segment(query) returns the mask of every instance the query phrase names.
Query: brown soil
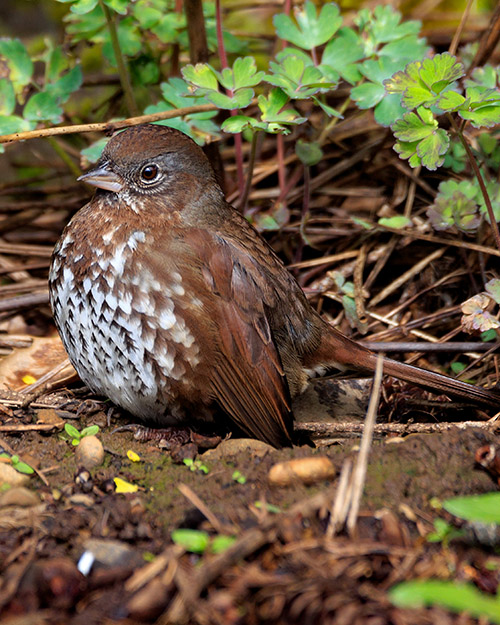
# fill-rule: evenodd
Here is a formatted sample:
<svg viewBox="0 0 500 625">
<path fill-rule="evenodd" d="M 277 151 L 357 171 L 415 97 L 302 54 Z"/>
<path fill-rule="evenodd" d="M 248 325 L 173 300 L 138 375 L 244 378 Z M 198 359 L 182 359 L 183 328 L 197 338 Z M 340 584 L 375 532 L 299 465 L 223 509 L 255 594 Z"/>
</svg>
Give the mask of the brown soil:
<svg viewBox="0 0 500 625">
<path fill-rule="evenodd" d="M 104 465 L 87 473 L 76 466 L 74 447 L 57 432 L 12 434 L 4 439 L 10 447 L 44 472 L 48 486 L 34 475 L 27 486 L 40 500 L 33 507 L 22 507 L 22 501 L 0 508 L 0 547 L 3 587 L 0 597 L 3 623 L 252 623 L 471 623 L 465 615 L 455 616 L 439 608 L 409 610 L 393 607 L 385 592 L 397 582 L 421 576 L 486 582 L 485 562 L 493 557 L 487 548 L 470 545 L 463 539 L 444 546 L 424 540 L 437 516 L 451 517 L 434 509 L 430 500 L 493 490 L 491 479 L 474 465 L 475 450 L 496 438 L 483 430 L 466 430 L 374 441 L 355 541 L 344 532 L 327 538 L 329 514 L 337 485 L 337 479 L 306 486 L 297 482 L 289 487 L 269 486 L 268 471 L 278 461 L 321 455 L 330 458 L 338 473 L 346 457 L 355 457 L 359 439 L 348 439 L 316 450 L 307 445 L 278 451 L 253 441 L 228 441 L 198 457 L 209 473 L 178 464 L 154 442 L 138 442 L 130 432 L 113 432 L 106 426 L 98 433 L 106 451 Z M 221 555 L 188 553 L 172 543 L 171 532 L 179 527 L 205 529 L 212 535 L 225 534 L 237 537 L 232 547 Z M 88 576 L 78 572 L 75 564 L 87 549 L 98 556 Z M 116 476 L 140 487 L 136 493 L 117 494 L 112 486 Z M 73 422 L 77 427 L 103 422 L 104 412 Z M 496 590 L 497 574 L 488 572 L 488 586 Z M 130 448 L 140 456 L 140 462 L 133 462 L 126 456 Z M 235 480 L 234 471 L 244 477 L 244 484 Z M 201 499 L 201 505 L 192 499 L 193 492 Z"/>
</svg>

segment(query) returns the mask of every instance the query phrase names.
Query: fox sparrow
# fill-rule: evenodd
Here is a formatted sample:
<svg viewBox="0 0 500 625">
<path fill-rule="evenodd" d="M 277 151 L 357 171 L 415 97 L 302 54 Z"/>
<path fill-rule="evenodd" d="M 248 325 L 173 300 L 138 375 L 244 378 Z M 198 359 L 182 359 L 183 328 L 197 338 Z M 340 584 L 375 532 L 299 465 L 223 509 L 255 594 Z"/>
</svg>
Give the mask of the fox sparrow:
<svg viewBox="0 0 500 625">
<path fill-rule="evenodd" d="M 292 430 L 291 399 L 305 389 L 311 377 L 333 369 L 373 372 L 377 355 L 333 329 L 310 305 L 298 284 L 264 240 L 224 198 L 208 159 L 194 141 L 175 129 L 156 125 L 142 125 L 127 130 L 111 138 L 97 166 L 79 179 L 98 187 L 93 199 L 72 218 L 55 248 L 50 273 L 50 299 L 55 321 L 71 361 L 84 383 L 137 417 L 164 426 L 195 420 L 208 421 L 223 412 L 246 433 L 277 446 L 289 443 Z M 429 371 L 386 359 L 383 372 L 425 387 L 495 407 L 500 406 L 500 391 L 481 389 Z"/>
</svg>

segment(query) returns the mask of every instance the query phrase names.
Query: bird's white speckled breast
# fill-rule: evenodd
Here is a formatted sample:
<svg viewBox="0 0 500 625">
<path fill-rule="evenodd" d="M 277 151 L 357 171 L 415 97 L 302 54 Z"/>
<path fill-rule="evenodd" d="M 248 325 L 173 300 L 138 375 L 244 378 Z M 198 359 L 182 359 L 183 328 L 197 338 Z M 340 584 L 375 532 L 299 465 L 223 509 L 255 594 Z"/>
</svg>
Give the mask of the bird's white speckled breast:
<svg viewBox="0 0 500 625">
<path fill-rule="evenodd" d="M 56 248 L 50 273 L 51 303 L 55 320 L 70 359 L 82 380 L 95 392 L 101 393 L 140 418 L 164 418 L 168 413 L 174 421 L 183 417 L 182 411 L 176 400 L 175 385 L 181 383 L 187 367 L 194 369 L 198 363 L 199 352 L 194 337 L 174 303 L 185 296 L 181 275 L 175 271 L 168 273 L 168 284 L 155 278 L 136 249 L 146 242 L 146 234 L 140 230 L 124 233 L 119 226 L 105 230 L 100 239 L 102 244 L 91 249 L 84 239 L 77 241 L 71 233 L 63 237 Z"/>
</svg>

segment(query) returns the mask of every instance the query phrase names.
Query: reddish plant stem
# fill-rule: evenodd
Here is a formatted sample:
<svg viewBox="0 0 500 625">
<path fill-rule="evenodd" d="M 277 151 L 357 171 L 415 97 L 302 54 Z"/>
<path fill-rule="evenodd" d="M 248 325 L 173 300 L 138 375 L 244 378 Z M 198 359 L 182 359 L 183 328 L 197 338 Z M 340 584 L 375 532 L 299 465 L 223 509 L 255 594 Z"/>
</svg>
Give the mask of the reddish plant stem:
<svg viewBox="0 0 500 625">
<path fill-rule="evenodd" d="M 242 138 L 241 133 L 236 133 L 234 137 L 235 153 L 235 157 L 237 173 L 238 186 L 240 197 L 243 197 L 245 190 L 242 144 Z M 223 39 L 222 20 L 221 4 L 220 0 L 216 0 L 216 29 L 219 57 L 222 69 L 229 67 Z M 227 89 L 227 93 L 229 97 L 233 97 L 233 90 Z M 230 111 L 230 115 L 235 116 L 238 111 L 234 109 Z"/>
<path fill-rule="evenodd" d="M 500 250 L 500 234 L 490 199 L 480 169 L 468 142 L 462 131 L 457 125 L 452 115 L 450 113 L 448 116 L 455 132 L 459 138 L 467 154 L 467 156 L 479 184 L 486 206 L 494 239 L 498 249 Z"/>
</svg>

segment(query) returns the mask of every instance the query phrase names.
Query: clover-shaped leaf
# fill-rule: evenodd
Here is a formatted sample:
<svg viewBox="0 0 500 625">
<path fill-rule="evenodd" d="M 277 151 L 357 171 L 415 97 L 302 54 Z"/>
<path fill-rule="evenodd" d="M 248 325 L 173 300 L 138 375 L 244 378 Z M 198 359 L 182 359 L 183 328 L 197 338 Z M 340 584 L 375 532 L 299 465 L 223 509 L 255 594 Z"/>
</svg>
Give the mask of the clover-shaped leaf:
<svg viewBox="0 0 500 625">
<path fill-rule="evenodd" d="M 413 20 L 401 22 L 402 17 L 400 13 L 392 8 L 390 5 L 377 5 L 371 14 L 367 9 L 361 10 L 355 18 L 355 22 L 364 33 L 369 40 L 373 48 L 381 44 L 397 40 L 410 35 L 416 35 L 420 32 L 421 22 Z M 371 50 L 367 51 L 371 54 Z"/>
<path fill-rule="evenodd" d="M 33 72 L 33 63 L 23 43 L 18 39 L 0 38 L 0 60 L 2 57 L 9 71 L 8 77 L 12 84 L 15 92 L 18 93 L 30 82 Z"/>
<path fill-rule="evenodd" d="M 451 85 L 465 73 L 463 65 L 457 61 L 455 56 L 446 53 L 436 55 L 431 59 L 425 59 L 421 61 L 414 61 L 408 64 L 404 71 L 399 71 L 391 78 L 383 81 L 388 93 L 402 93 L 402 105 L 411 110 L 421 106 L 429 107 L 437 103 L 442 92 Z"/>
<path fill-rule="evenodd" d="M 495 181 L 490 181 L 486 183 L 487 194 L 491 203 L 495 220 L 498 222 L 500 221 L 500 184 Z M 487 210 L 484 198 L 482 194 L 478 193 L 477 199 L 479 206 L 480 213 L 482 214 L 488 223 L 490 223 L 489 211 Z"/>
<path fill-rule="evenodd" d="M 495 89 L 499 78 L 498 74 L 499 68 L 495 68 L 488 64 L 475 68 L 472 74 L 471 78 L 465 80 L 465 87 L 482 87 L 486 89 Z"/>
<path fill-rule="evenodd" d="M 210 90 L 218 90 L 218 83 L 216 73 L 211 66 L 205 63 L 198 63 L 194 66 L 189 64 L 182 68 L 182 74 L 185 80 L 195 86 L 195 87 Z"/>
<path fill-rule="evenodd" d="M 496 303 L 500 305 L 500 279 L 492 279 L 486 283 L 485 287 L 486 291 L 489 295 Z"/>
<path fill-rule="evenodd" d="M 433 228 L 438 231 L 449 230 L 455 228 L 467 234 L 475 232 L 479 226 L 480 218 L 478 211 L 477 203 L 459 191 L 455 191 L 451 197 L 441 196 L 436 198 L 435 202 L 427 211 L 427 216 Z"/>
<path fill-rule="evenodd" d="M 26 104 L 23 111 L 23 115 L 26 120 L 33 121 L 48 121 L 52 123 L 57 123 L 61 121 L 63 111 L 59 105 L 58 100 L 55 96 L 47 92 L 40 92 L 33 95 Z"/>
<path fill-rule="evenodd" d="M 281 62 L 270 61 L 270 68 L 272 73 L 265 76 L 264 80 L 276 87 L 280 88 L 286 93 L 289 98 L 296 99 L 306 99 L 319 92 L 327 91 L 335 86 L 335 82 L 329 81 L 324 75 L 320 69 L 311 64 L 309 64 L 299 55 L 293 55 L 291 54 L 281 58 Z"/>
<path fill-rule="evenodd" d="M 500 323 L 488 310 L 492 304 L 492 299 L 485 293 L 480 293 L 468 299 L 460 306 L 463 314 L 461 321 L 462 329 L 471 334 L 490 330 L 500 328 Z"/>
<path fill-rule="evenodd" d="M 0 78 L 0 115 L 11 115 L 14 111 L 16 103 L 16 99 L 14 89 L 11 81 L 6 78 Z"/>
<path fill-rule="evenodd" d="M 500 305 L 500 279 L 496 278 L 492 279 L 485 284 L 485 289 L 488 294 L 495 302 L 495 303 Z"/>
<path fill-rule="evenodd" d="M 297 155 L 303 164 L 307 166 L 311 166 L 315 165 L 322 160 L 323 156 L 323 152 L 320 146 L 317 142 L 307 142 L 301 139 L 299 139 L 296 144 L 295 149 Z"/>
<path fill-rule="evenodd" d="M 427 169 L 434 170 L 442 164 L 449 145 L 449 135 L 442 129 L 438 128 L 438 125 L 431 112 L 423 107 L 418 107 L 417 113 L 411 112 L 404 115 L 402 119 L 397 120 L 391 127 L 398 140 L 393 148 L 399 153 L 400 158 L 408 158 L 411 166 L 424 165 Z"/>
<path fill-rule="evenodd" d="M 354 85 L 362 78 L 356 62 L 360 60 L 365 56 L 364 52 L 364 48 L 358 34 L 348 27 L 343 27 L 338 32 L 335 37 L 328 42 L 323 52 L 321 63 L 330 67 L 340 74 L 344 80 Z"/>
<path fill-rule="evenodd" d="M 462 119 L 469 120 L 474 127 L 491 127 L 500 123 L 500 92 L 495 89 L 486 89 L 475 86 L 469 86 L 466 90 L 467 99 L 462 108 L 458 110 L 458 114 Z"/>
<path fill-rule="evenodd" d="M 238 57 L 235 61 L 232 68 L 224 68 L 221 73 L 217 72 L 217 76 L 221 85 L 227 89 L 233 91 L 241 88 L 254 86 L 260 83 L 264 75 L 263 71 L 258 72 L 255 63 L 254 57 Z"/>
<path fill-rule="evenodd" d="M 279 14 L 274 16 L 273 21 L 277 33 L 280 38 L 290 42 L 301 48 L 310 50 L 323 44 L 330 39 L 342 24 L 342 19 L 339 8 L 333 3 L 326 3 L 321 9 L 319 15 L 313 2 L 306 0 L 303 6 L 294 10 L 296 23 L 288 16 L 284 14 Z"/>
<path fill-rule="evenodd" d="M 370 59 L 358 65 L 359 71 L 366 77 L 367 81 L 356 86 L 351 89 L 351 96 L 360 109 L 375 108 L 374 112 L 376 121 L 382 125 L 388 126 L 403 115 L 404 109 L 401 107 L 399 94 L 393 94 L 387 95 L 384 85 L 384 80 L 393 74 L 401 65 L 399 60 L 388 57 L 380 57 L 377 59 Z"/>
<path fill-rule="evenodd" d="M 465 196 L 466 198 L 475 200 L 480 192 L 479 187 L 469 180 L 464 180 L 458 181 L 450 179 L 440 182 L 438 189 L 438 195 L 446 198 L 450 198 L 457 192 Z"/>
</svg>

